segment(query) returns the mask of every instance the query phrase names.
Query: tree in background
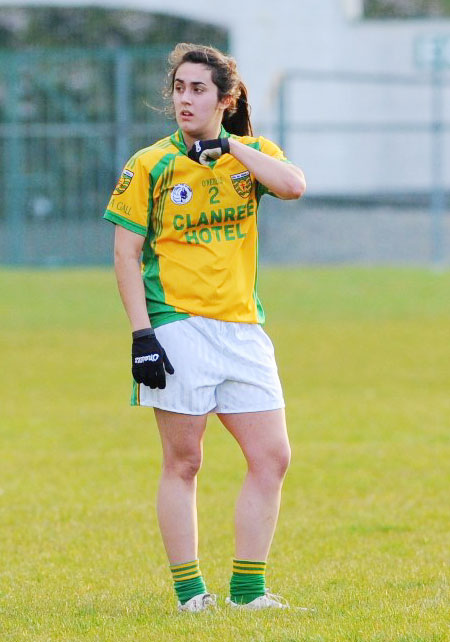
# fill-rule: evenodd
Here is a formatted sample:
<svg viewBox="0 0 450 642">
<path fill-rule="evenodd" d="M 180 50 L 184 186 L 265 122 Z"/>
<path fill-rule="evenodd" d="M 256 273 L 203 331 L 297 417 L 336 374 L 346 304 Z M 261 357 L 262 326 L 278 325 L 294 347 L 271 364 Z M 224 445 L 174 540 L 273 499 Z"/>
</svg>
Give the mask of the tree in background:
<svg viewBox="0 0 450 642">
<path fill-rule="evenodd" d="M 450 0 L 364 0 L 364 15 L 369 18 L 427 18 L 450 17 Z"/>
<path fill-rule="evenodd" d="M 208 24 L 191 21 L 184 18 L 139 11 L 92 7 L 10 7 L 0 7 L 0 48 L 21 49 L 39 46 L 50 47 L 80 46 L 85 47 L 109 47 L 139 45 L 163 45 L 169 48 L 178 41 L 199 42 L 216 46 L 222 49 L 227 49 L 227 35 L 224 29 Z"/>
</svg>

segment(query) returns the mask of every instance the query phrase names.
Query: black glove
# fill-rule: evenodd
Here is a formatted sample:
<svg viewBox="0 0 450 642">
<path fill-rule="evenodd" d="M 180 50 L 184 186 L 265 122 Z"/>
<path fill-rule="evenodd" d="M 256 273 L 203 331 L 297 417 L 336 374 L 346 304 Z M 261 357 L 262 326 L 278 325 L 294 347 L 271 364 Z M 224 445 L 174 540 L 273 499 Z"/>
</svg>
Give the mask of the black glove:
<svg viewBox="0 0 450 642">
<path fill-rule="evenodd" d="M 148 328 L 133 332 L 132 357 L 132 372 L 134 380 L 138 383 L 141 383 L 153 389 L 158 388 L 163 390 L 166 386 L 166 376 L 165 371 L 170 374 L 174 374 L 174 369 L 166 355 L 165 351 L 158 341 L 152 328 Z"/>
<path fill-rule="evenodd" d="M 195 142 L 188 153 L 188 157 L 194 161 L 207 166 L 209 162 L 217 160 L 222 155 L 230 152 L 230 147 L 228 138 L 217 138 L 219 139 L 205 140 L 199 140 Z"/>
</svg>

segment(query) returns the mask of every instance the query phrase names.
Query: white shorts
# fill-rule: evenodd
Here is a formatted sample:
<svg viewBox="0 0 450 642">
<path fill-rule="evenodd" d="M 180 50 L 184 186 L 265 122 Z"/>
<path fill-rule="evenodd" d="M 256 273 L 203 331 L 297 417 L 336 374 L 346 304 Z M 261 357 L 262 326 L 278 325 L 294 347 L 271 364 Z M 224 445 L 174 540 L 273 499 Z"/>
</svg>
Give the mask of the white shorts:
<svg viewBox="0 0 450 642">
<path fill-rule="evenodd" d="M 244 323 L 222 321 L 196 316 L 159 326 L 154 331 L 176 372 L 172 375 L 166 374 L 166 388 L 161 390 L 135 384 L 136 388 L 132 403 L 190 415 L 201 415 L 209 413 L 235 413 L 271 410 L 285 407 L 284 401 L 271 341 L 260 325 Z"/>
</svg>

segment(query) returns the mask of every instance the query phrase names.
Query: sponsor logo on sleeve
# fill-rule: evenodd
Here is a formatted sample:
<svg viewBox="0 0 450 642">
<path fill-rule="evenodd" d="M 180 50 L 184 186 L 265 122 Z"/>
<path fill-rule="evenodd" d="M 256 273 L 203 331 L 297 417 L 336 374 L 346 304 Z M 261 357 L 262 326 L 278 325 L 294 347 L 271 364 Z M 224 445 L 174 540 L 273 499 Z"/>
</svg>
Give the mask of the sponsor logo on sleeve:
<svg viewBox="0 0 450 642">
<path fill-rule="evenodd" d="M 230 176 L 234 188 L 240 197 L 244 198 L 248 198 L 250 196 L 252 189 L 252 182 L 249 171 L 245 171 L 237 174 L 231 175 Z"/>
<path fill-rule="evenodd" d="M 193 192 L 190 186 L 183 183 L 181 183 L 174 186 L 172 190 L 171 197 L 172 202 L 177 205 L 183 205 L 189 202 L 192 198 Z"/>
<path fill-rule="evenodd" d="M 134 175 L 132 171 L 124 169 L 120 178 L 114 190 L 113 195 L 119 195 L 123 193 L 129 186 Z"/>
</svg>

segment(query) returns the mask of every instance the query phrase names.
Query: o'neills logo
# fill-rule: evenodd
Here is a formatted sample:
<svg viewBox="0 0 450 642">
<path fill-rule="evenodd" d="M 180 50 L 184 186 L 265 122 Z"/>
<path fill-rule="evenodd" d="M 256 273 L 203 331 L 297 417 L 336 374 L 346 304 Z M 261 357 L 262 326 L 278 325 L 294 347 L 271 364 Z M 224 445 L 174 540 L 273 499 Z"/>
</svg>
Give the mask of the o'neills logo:
<svg viewBox="0 0 450 642">
<path fill-rule="evenodd" d="M 240 197 L 247 199 L 251 192 L 252 188 L 252 182 L 249 171 L 245 171 L 240 173 L 236 174 L 230 176 L 234 188 Z"/>
<path fill-rule="evenodd" d="M 152 354 L 134 358 L 134 363 L 137 364 L 143 363 L 149 361 L 154 362 L 158 360 L 159 356 L 159 354 L 155 353 L 153 354 Z"/>
</svg>

